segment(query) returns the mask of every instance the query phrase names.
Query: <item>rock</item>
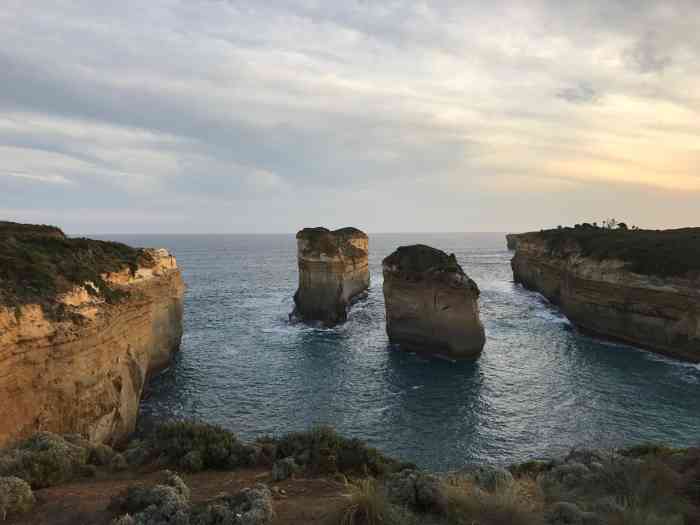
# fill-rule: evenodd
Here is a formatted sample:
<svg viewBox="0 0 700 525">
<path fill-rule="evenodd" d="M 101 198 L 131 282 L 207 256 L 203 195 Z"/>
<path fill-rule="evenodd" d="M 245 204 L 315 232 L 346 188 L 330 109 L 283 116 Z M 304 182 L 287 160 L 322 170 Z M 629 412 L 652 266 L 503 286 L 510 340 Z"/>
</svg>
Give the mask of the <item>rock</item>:
<svg viewBox="0 0 700 525">
<path fill-rule="evenodd" d="M 459 472 L 462 476 L 472 480 L 479 488 L 490 492 L 494 492 L 509 487 L 514 481 L 513 475 L 506 469 L 499 467 L 487 465 L 466 467 Z"/>
<path fill-rule="evenodd" d="M 700 362 L 700 279 L 700 228 L 659 231 L 610 231 L 600 228 L 586 227 L 526 233 L 517 236 L 516 250 L 511 262 L 515 282 L 540 293 L 559 308 L 572 323 L 588 333 L 642 347 L 666 355 L 694 362 Z"/>
<path fill-rule="evenodd" d="M 272 470 L 272 477 L 273 481 L 282 481 L 287 479 L 291 477 L 299 470 L 299 466 L 295 462 L 294 458 L 288 457 L 274 462 Z"/>
<path fill-rule="evenodd" d="M 568 502 L 557 502 L 547 511 L 546 516 L 547 523 L 551 525 L 603 525 L 603 521 L 594 513 L 582 511 L 576 504 Z"/>
<path fill-rule="evenodd" d="M 305 228 L 297 233 L 299 280 L 299 287 L 294 296 L 295 307 L 292 316 L 308 322 L 319 322 L 327 327 L 344 322 L 347 318 L 347 311 L 353 299 L 364 293 L 369 288 L 368 245 L 368 236 L 356 228 L 344 228 L 333 231 L 320 228 Z"/>
<path fill-rule="evenodd" d="M 507 249 L 510 250 L 516 250 L 517 248 L 518 238 L 518 234 L 507 234 L 506 237 L 507 245 Z"/>
<path fill-rule="evenodd" d="M 439 478 L 419 471 L 407 469 L 389 476 L 386 480 L 385 485 L 388 499 L 394 504 L 423 512 L 431 512 L 437 514 L 443 514 L 447 512 L 448 500 L 442 483 Z"/>
<path fill-rule="evenodd" d="M 386 311 L 386 328 L 390 341 L 407 350 L 443 353 L 454 358 L 475 358 L 480 354 L 485 342 L 484 328 L 480 320 L 478 299 L 480 292 L 475 282 L 468 278 L 457 262 L 455 256 L 424 245 L 402 246 L 383 260 L 384 292 Z"/>
<path fill-rule="evenodd" d="M 0 477 L 0 522 L 5 521 L 7 517 L 27 512 L 33 507 L 35 500 L 32 490 L 27 482 L 17 477 Z"/>
<path fill-rule="evenodd" d="M 22 298 L 15 305 L 5 301 L 5 283 L 0 279 L 0 399 L 11 399 L 12 403 L 0 403 L 0 447 L 27 437 L 40 429 L 60 434 L 77 433 L 87 436 L 90 442 L 112 444 L 123 440 L 134 431 L 142 393 L 147 377 L 166 366 L 179 346 L 182 330 L 184 284 L 174 257 L 164 250 L 136 250 L 120 244 L 65 237 L 58 230 L 48 233 L 53 237 L 61 234 L 62 242 L 46 246 L 60 246 L 60 253 L 51 254 L 62 263 L 46 271 L 67 289 L 59 293 L 49 287 L 36 297 Z M 22 265 L 29 251 L 21 248 L 29 239 L 16 234 L 10 242 L 0 223 L 0 260 L 6 254 Z M 72 275 L 85 275 L 84 270 L 94 272 L 97 281 L 71 282 Z M 62 266 L 71 270 L 62 273 Z M 33 249 L 41 243 L 32 242 Z"/>
</svg>

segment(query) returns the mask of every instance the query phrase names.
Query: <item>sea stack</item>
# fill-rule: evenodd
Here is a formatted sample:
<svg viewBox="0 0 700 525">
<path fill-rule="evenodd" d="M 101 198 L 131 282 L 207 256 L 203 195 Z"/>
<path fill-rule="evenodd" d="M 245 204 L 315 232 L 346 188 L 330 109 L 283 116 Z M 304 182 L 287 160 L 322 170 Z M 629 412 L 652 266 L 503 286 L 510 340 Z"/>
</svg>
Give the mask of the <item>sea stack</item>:
<svg viewBox="0 0 700 525">
<path fill-rule="evenodd" d="M 181 344 L 184 284 L 174 257 L 163 249 L 136 249 L 120 243 L 67 237 L 56 227 L 0 222 L 0 396 L 0 447 L 27 437 L 38 431 L 82 434 L 94 443 L 118 443 L 134 431 L 143 389 L 149 376 L 167 366 Z"/>
<path fill-rule="evenodd" d="M 369 286 L 370 279 L 368 261 L 368 236 L 357 228 L 347 227 L 332 231 L 322 227 L 303 229 L 296 234 L 299 275 L 299 287 L 294 296 L 295 308 L 292 316 L 307 322 L 318 322 L 325 326 L 332 326 L 346 321 L 348 309 L 353 300 L 365 293 Z"/>
<path fill-rule="evenodd" d="M 386 311 L 386 328 L 390 341 L 399 344 L 403 349 L 444 354 L 452 358 L 475 358 L 480 354 L 485 343 L 484 329 L 480 320 L 478 299 L 480 292 L 476 283 L 466 275 L 453 254 L 449 255 L 442 251 L 425 245 L 414 245 L 399 248 L 383 260 L 384 292 Z"/>
</svg>

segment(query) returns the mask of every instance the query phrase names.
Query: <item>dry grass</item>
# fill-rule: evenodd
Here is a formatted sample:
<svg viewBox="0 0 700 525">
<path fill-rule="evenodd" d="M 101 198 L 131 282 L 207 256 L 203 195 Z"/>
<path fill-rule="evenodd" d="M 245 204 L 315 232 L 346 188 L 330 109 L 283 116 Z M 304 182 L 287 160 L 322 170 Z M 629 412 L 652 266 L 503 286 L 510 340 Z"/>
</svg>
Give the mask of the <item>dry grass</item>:
<svg viewBox="0 0 700 525">
<path fill-rule="evenodd" d="M 415 517 L 408 512 L 393 505 L 389 502 L 383 489 L 373 479 L 364 479 L 355 487 L 346 504 L 341 507 L 329 516 L 326 522 L 327 525 L 408 525 L 415 523 Z"/>
<path fill-rule="evenodd" d="M 531 478 L 517 481 L 511 486 L 491 493 L 480 490 L 468 481 L 452 482 L 446 488 L 448 495 L 448 505 L 447 524 L 452 525 L 540 525 L 544 523 L 541 511 L 541 503 L 542 499 L 537 485 Z"/>
</svg>

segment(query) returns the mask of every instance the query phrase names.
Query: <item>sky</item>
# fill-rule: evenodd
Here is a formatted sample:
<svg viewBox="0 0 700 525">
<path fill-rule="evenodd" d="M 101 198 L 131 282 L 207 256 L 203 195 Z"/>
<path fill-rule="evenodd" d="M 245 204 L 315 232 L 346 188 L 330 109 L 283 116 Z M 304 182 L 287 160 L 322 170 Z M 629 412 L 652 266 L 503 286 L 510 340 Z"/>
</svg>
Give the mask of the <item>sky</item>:
<svg viewBox="0 0 700 525">
<path fill-rule="evenodd" d="M 697 0 L 480 1 L 284 0 L 119 0 L 1 0 L 0 19 L 0 219 L 60 225 L 68 233 L 291 233 L 305 226 L 355 226 L 370 232 L 522 231 L 615 217 L 646 228 L 700 226 L 700 4 Z"/>
</svg>

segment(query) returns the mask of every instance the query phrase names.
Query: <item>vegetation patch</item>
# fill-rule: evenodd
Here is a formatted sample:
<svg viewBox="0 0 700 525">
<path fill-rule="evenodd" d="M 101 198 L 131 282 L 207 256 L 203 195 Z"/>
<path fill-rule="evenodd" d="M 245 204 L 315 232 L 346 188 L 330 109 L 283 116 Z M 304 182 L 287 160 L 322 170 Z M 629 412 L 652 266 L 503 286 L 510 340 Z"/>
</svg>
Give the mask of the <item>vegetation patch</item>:
<svg viewBox="0 0 700 525">
<path fill-rule="evenodd" d="M 251 466 L 257 463 L 258 449 L 240 441 L 235 434 L 219 426 L 191 421 L 176 421 L 163 424 L 157 427 L 153 436 L 152 447 L 168 464 L 175 465 L 185 470 L 194 472 L 206 469 L 233 469 L 244 466 Z"/>
<path fill-rule="evenodd" d="M 368 446 L 362 441 L 358 439 L 348 439 L 338 434 L 333 428 L 326 426 L 319 426 L 305 432 L 296 432 L 287 434 L 279 438 L 263 438 L 257 441 L 261 446 L 266 447 L 270 450 L 275 460 L 291 458 L 309 474 L 331 474 L 339 472 L 361 476 L 381 476 L 403 469 L 406 465 L 386 456 L 374 448 Z"/>
<path fill-rule="evenodd" d="M 116 302 L 126 295 L 123 291 L 108 285 L 100 276 L 105 273 L 120 271 L 128 267 L 134 273 L 138 266 L 150 266 L 155 262 L 144 249 L 136 249 L 120 243 L 78 238 L 68 238 L 57 228 L 50 226 L 39 226 L 0 222 L 0 305 L 11 306 L 33 303 L 42 304 L 48 313 L 60 314 L 60 308 L 51 302 L 56 296 L 86 282 L 92 282 L 96 288 L 86 287 L 89 292 L 100 296 L 109 302 Z"/>
<path fill-rule="evenodd" d="M 550 253 L 560 255 L 575 251 L 597 260 L 617 259 L 625 262 L 629 270 L 636 273 L 661 277 L 679 277 L 684 276 L 695 278 L 700 277 L 700 228 L 690 228 L 667 230 L 653 230 L 631 229 L 624 227 L 609 228 L 590 224 L 583 224 L 575 226 L 522 234 L 519 238 L 543 239 Z"/>
<path fill-rule="evenodd" d="M 28 483 L 21 479 L 16 477 L 0 477 L 0 522 L 5 521 L 7 517 L 28 512 L 33 507 L 35 500 L 32 490 Z"/>
<path fill-rule="evenodd" d="M 416 517 L 407 510 L 393 504 L 388 498 L 384 488 L 372 479 L 360 480 L 357 486 L 353 486 L 351 494 L 346 503 L 333 511 L 325 521 L 326 525 L 405 525 L 418 524 Z"/>
</svg>

